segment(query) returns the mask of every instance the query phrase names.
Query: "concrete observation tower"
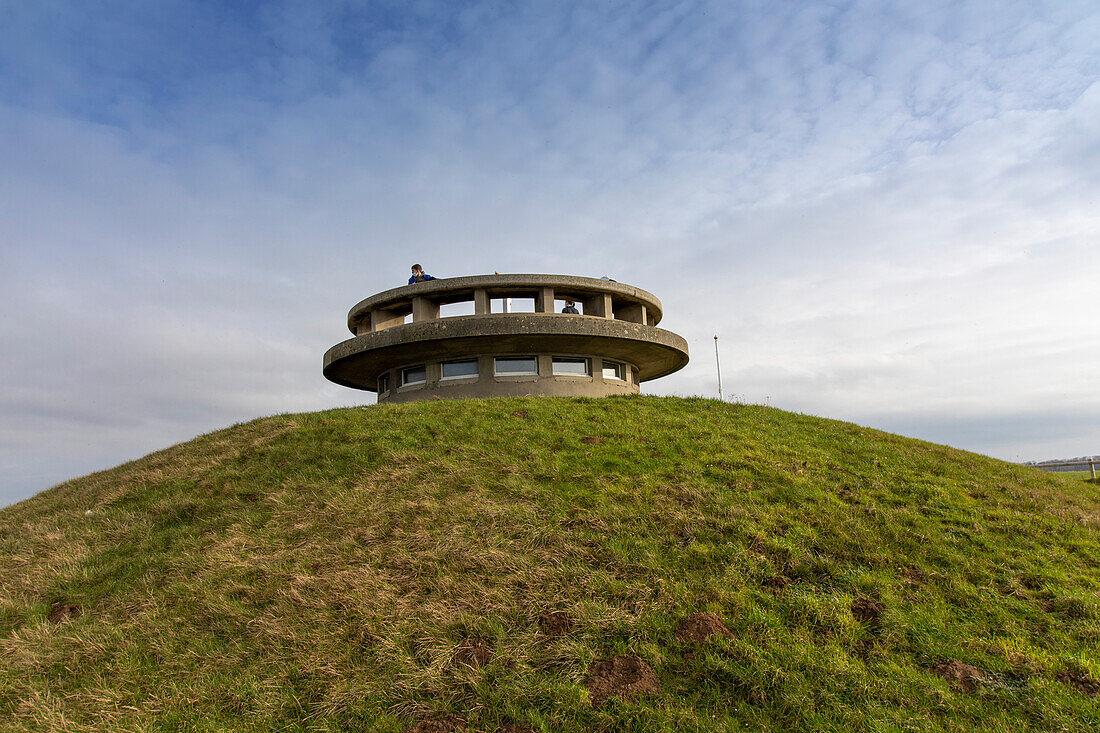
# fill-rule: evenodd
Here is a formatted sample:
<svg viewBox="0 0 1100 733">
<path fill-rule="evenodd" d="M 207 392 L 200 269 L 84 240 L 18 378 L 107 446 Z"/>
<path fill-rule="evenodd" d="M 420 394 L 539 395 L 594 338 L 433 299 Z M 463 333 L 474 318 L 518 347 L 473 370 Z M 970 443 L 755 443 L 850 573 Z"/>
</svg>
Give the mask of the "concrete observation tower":
<svg viewBox="0 0 1100 733">
<path fill-rule="evenodd" d="M 348 326 L 354 337 L 331 347 L 324 356 L 323 375 L 337 384 L 378 393 L 378 402 L 401 402 L 426 399 L 548 395 L 597 397 L 638 393 L 640 383 L 670 374 L 684 367 L 689 360 L 687 342 L 677 334 L 656 327 L 662 316 L 661 301 L 646 291 L 615 281 L 562 275 L 514 274 L 437 279 L 384 291 L 361 301 L 349 311 Z M 566 299 L 576 301 L 580 315 L 559 313 Z"/>
</svg>

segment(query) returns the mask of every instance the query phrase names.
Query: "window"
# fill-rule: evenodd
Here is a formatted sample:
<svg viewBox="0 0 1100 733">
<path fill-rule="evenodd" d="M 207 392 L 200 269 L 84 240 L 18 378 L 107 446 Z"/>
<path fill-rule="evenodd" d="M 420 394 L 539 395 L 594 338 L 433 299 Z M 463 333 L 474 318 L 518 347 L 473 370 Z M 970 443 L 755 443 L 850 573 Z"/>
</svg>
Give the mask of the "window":
<svg viewBox="0 0 1100 733">
<path fill-rule="evenodd" d="M 584 376 L 590 376 L 591 374 L 589 359 L 581 357 L 553 357 L 552 362 L 552 374 L 557 375 Z"/>
<path fill-rule="evenodd" d="M 401 386 L 407 386 L 426 383 L 426 369 L 425 365 L 419 365 L 405 368 L 401 370 Z"/>
<path fill-rule="evenodd" d="M 504 297 L 490 299 L 490 313 L 535 313 L 535 299 L 532 297 Z"/>
<path fill-rule="evenodd" d="M 578 314 L 583 314 L 583 304 L 580 300 L 565 298 L 556 298 L 555 301 L 554 312 L 560 314 L 565 313 L 565 309 L 571 300 L 573 303 L 573 308 L 576 309 Z"/>
<path fill-rule="evenodd" d="M 495 375 L 500 376 L 538 375 L 536 357 L 499 357 L 495 359 Z"/>
<path fill-rule="evenodd" d="M 632 367 L 631 372 L 632 383 L 639 386 L 638 374 L 638 370 Z"/>
<path fill-rule="evenodd" d="M 472 300 L 453 303 L 441 303 L 439 306 L 439 314 L 441 318 L 470 315 L 474 315 L 474 302 Z"/>
<path fill-rule="evenodd" d="M 474 377 L 478 377 L 478 363 L 475 358 L 474 360 L 468 360 L 445 362 L 442 365 L 441 379 L 457 379 Z"/>
<path fill-rule="evenodd" d="M 622 364 L 605 360 L 603 363 L 602 374 L 604 379 L 624 380 L 624 368 Z"/>
<path fill-rule="evenodd" d="M 379 376 L 377 386 L 377 390 L 379 394 L 388 392 L 390 387 L 390 377 L 388 373 Z"/>
</svg>

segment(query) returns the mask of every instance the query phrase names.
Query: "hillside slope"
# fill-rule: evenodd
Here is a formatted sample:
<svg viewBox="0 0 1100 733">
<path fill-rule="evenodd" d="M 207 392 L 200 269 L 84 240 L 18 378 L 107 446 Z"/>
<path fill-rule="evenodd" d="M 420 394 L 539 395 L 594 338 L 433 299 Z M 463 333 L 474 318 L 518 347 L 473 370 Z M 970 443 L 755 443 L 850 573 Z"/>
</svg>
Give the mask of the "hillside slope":
<svg viewBox="0 0 1100 733">
<path fill-rule="evenodd" d="M 0 727 L 6 730 L 340 730 L 417 731 L 760 730 L 1100 730 L 1100 487 L 857 426 L 760 407 L 667 398 L 614 398 L 599 400 L 542 399 L 415 403 L 266 418 L 200 437 L 109 471 L 70 481 L 0 513 Z"/>
</svg>

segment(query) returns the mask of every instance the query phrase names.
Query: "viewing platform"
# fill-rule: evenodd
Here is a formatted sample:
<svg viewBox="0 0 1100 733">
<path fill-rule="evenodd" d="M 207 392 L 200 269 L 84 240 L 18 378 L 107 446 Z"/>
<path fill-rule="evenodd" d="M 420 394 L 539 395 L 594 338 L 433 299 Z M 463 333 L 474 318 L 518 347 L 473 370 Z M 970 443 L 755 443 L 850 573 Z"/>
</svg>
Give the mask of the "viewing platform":
<svg viewBox="0 0 1100 733">
<path fill-rule="evenodd" d="M 383 291 L 360 302 L 349 311 L 348 326 L 354 337 L 331 347 L 324 356 L 323 374 L 337 384 L 378 393 L 378 402 L 401 402 L 419 399 L 549 395 L 594 397 L 638 393 L 640 383 L 670 374 L 688 364 L 688 343 L 676 334 L 656 327 L 663 314 L 661 303 L 652 293 L 615 281 L 562 275 L 512 274 L 437 279 Z M 580 315 L 560 313 L 567 300 L 574 301 Z"/>
</svg>

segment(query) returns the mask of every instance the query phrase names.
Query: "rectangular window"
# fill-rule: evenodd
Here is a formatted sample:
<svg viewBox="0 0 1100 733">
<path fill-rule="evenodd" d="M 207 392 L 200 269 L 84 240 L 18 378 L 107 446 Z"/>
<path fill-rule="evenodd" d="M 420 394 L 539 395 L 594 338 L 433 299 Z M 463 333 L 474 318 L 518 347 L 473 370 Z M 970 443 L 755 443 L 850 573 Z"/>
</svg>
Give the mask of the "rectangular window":
<svg viewBox="0 0 1100 733">
<path fill-rule="evenodd" d="M 583 314 L 583 305 L 582 301 L 559 298 L 555 299 L 555 312 L 563 314 L 572 314 L 575 309 L 577 315 Z"/>
<path fill-rule="evenodd" d="M 490 300 L 490 313 L 531 313 L 535 312 L 535 299 L 531 297 L 505 297 L 503 298 L 494 298 Z"/>
<path fill-rule="evenodd" d="M 468 360 L 445 362 L 442 365 L 441 379 L 454 379 L 478 377 L 478 363 L 476 359 L 474 360 Z"/>
<path fill-rule="evenodd" d="M 470 315 L 474 315 L 474 304 L 472 300 L 462 302 L 439 304 L 440 318 Z"/>
<path fill-rule="evenodd" d="M 426 369 L 425 365 L 419 365 L 405 368 L 401 370 L 401 386 L 407 386 L 426 383 Z"/>
<path fill-rule="evenodd" d="M 638 378 L 638 370 L 632 367 L 631 372 L 632 383 L 636 385 L 640 385 Z"/>
<path fill-rule="evenodd" d="M 385 393 L 389 391 L 390 385 L 390 377 L 388 373 L 379 376 L 377 386 L 379 394 Z"/>
<path fill-rule="evenodd" d="M 568 357 L 553 357 L 552 362 L 552 371 L 554 375 L 591 376 L 590 363 L 588 358 Z"/>
<path fill-rule="evenodd" d="M 624 380 L 624 368 L 622 364 L 608 361 L 603 362 L 602 374 L 604 379 Z"/>
<path fill-rule="evenodd" d="M 536 357 L 500 357 L 495 359 L 495 374 L 499 376 L 537 375 L 538 374 Z"/>
</svg>

